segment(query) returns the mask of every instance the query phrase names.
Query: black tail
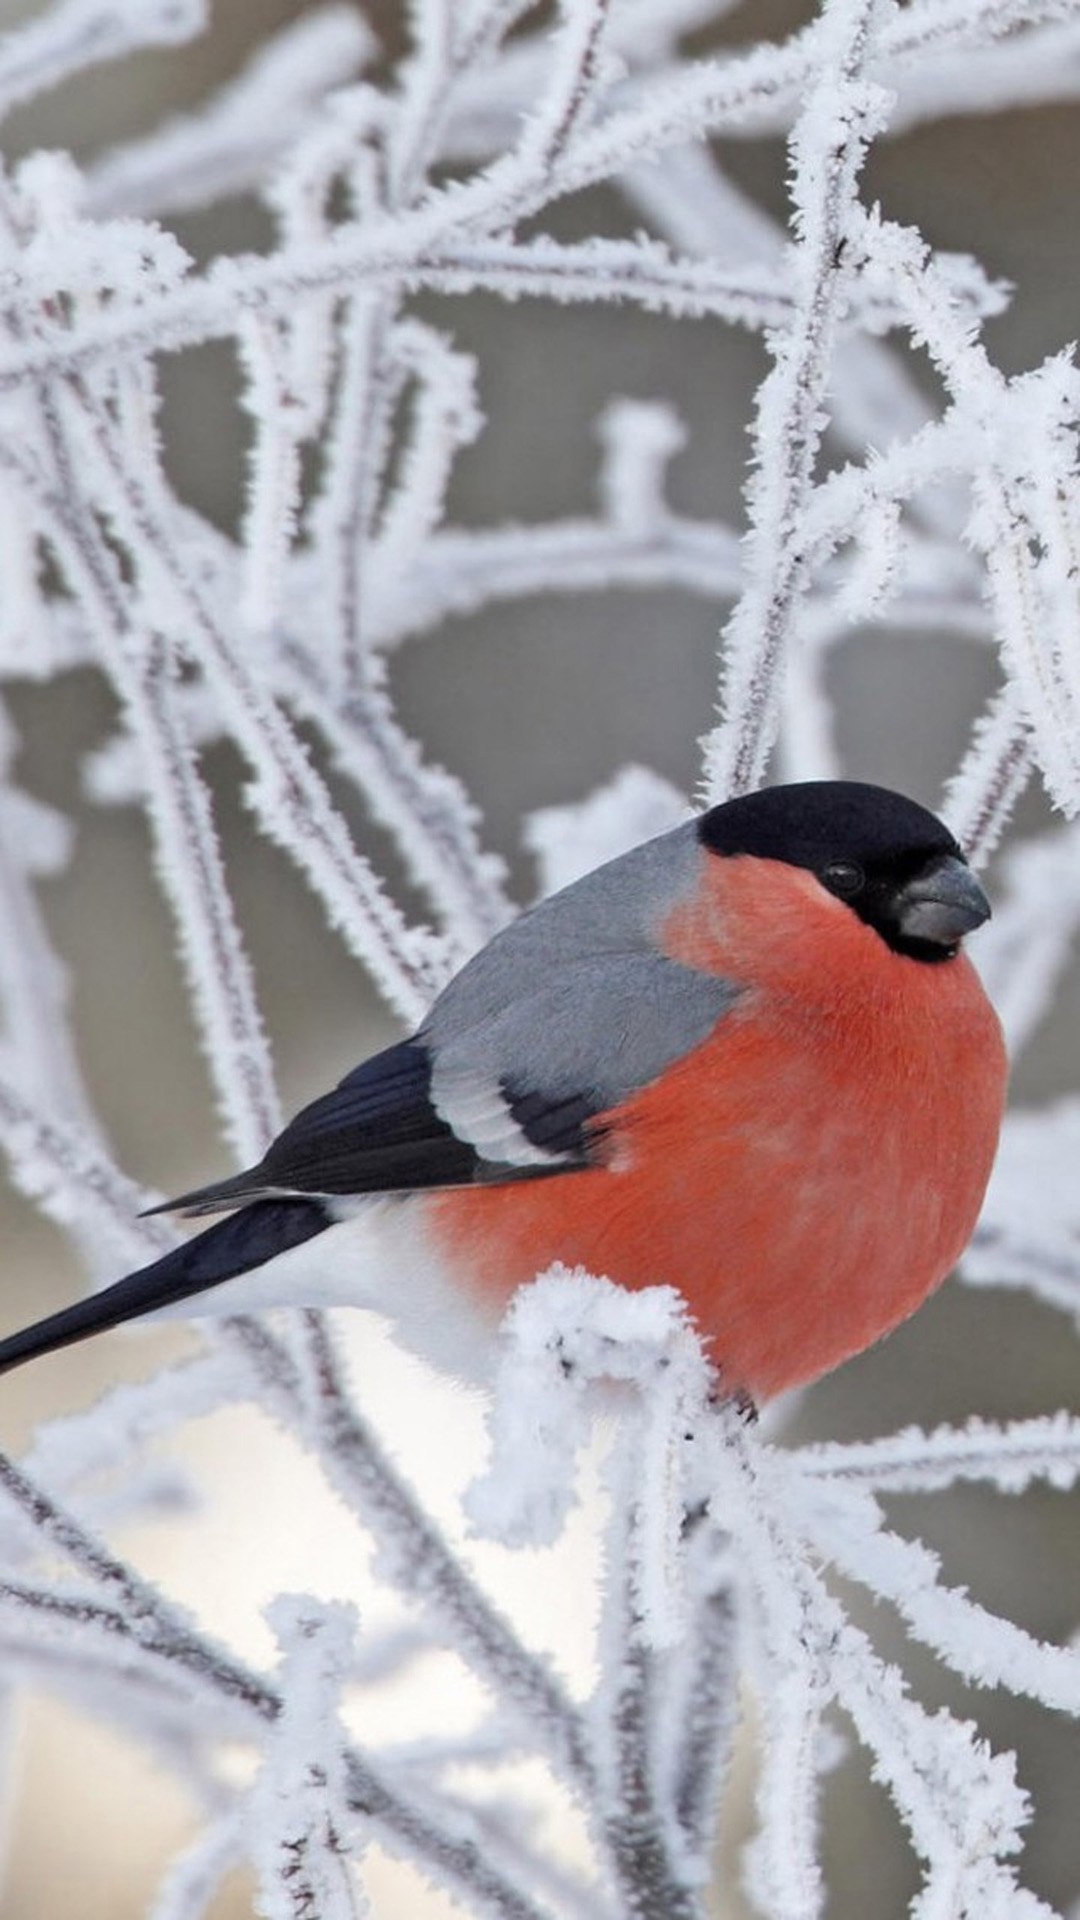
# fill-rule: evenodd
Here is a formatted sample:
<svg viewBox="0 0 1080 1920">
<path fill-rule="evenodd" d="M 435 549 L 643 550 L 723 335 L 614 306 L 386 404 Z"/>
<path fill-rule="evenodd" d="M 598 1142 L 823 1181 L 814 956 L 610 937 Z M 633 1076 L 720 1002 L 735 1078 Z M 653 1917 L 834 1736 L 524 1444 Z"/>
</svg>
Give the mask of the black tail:
<svg viewBox="0 0 1080 1920">
<path fill-rule="evenodd" d="M 205 1291 L 260 1265 L 325 1230 L 332 1222 L 318 1200 L 288 1200 L 260 1201 L 219 1222 L 150 1264 L 97 1293 L 49 1316 L 0 1341 L 0 1373 L 36 1357 Z"/>
</svg>

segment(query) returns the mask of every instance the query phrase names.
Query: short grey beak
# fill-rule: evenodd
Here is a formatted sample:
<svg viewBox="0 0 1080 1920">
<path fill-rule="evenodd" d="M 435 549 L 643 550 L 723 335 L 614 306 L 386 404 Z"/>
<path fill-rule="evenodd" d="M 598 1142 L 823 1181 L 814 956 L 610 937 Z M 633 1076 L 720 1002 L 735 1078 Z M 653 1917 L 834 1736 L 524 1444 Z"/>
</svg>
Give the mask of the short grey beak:
<svg viewBox="0 0 1080 1920">
<path fill-rule="evenodd" d="M 944 856 L 901 889 L 896 901 L 896 915 L 901 932 L 907 938 L 921 940 L 944 947 L 955 947 L 964 936 L 985 922 L 991 915 L 990 903 L 978 881 L 964 862 L 953 856 Z"/>
</svg>

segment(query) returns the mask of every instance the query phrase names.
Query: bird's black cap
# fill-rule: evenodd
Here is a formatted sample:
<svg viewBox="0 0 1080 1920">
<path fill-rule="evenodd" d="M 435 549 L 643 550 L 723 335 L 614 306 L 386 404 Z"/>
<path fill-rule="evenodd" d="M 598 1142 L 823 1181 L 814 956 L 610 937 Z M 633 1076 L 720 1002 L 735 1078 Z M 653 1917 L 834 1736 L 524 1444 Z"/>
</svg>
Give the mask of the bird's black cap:
<svg viewBox="0 0 1080 1920">
<path fill-rule="evenodd" d="M 913 857 L 919 864 L 936 855 L 963 857 L 955 838 L 935 815 L 905 796 L 875 785 L 849 781 L 813 781 L 769 788 L 728 801 L 703 814 L 698 823 L 699 836 L 710 850 L 721 855 L 748 854 L 818 870 L 830 861 L 849 859 L 876 871 L 883 863 L 904 862 L 909 867 Z"/>
</svg>

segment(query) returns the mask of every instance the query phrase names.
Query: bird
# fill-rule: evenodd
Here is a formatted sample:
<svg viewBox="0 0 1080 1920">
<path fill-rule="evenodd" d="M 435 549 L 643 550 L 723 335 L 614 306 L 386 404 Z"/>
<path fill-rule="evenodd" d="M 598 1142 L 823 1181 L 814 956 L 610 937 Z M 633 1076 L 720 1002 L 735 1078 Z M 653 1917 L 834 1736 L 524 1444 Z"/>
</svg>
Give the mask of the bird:
<svg viewBox="0 0 1080 1920">
<path fill-rule="evenodd" d="M 680 1290 L 724 1388 L 756 1405 L 825 1373 L 872 1344 L 915 1310 L 956 1264 L 976 1223 L 998 1142 L 1008 1073 L 1001 1027 L 962 942 L 990 916 L 988 898 L 948 827 L 917 802 L 872 783 L 831 780 L 775 785 L 722 802 L 597 868 L 510 921 L 447 985 L 415 1033 L 372 1056 L 297 1114 L 254 1167 L 166 1203 L 187 1217 L 225 1215 L 146 1267 L 0 1341 L 0 1371 L 145 1314 L 241 1313 L 275 1305 L 375 1304 L 401 1318 L 405 1340 L 465 1376 L 518 1288 L 557 1263 L 634 1289 L 665 1284 Z"/>
</svg>

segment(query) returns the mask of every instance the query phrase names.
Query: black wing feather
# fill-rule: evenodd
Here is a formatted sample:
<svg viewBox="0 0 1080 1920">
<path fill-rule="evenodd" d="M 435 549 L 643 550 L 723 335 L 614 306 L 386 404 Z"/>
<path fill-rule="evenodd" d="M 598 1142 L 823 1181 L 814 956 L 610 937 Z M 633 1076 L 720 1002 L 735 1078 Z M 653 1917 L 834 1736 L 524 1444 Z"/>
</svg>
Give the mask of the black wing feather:
<svg viewBox="0 0 1080 1920">
<path fill-rule="evenodd" d="M 312 1192 L 348 1194 L 463 1184 L 472 1180 L 480 1163 L 476 1150 L 456 1136 L 431 1105 L 431 1063 L 425 1044 L 412 1038 L 390 1048 L 354 1069 L 334 1090 L 303 1109 L 269 1148 L 259 1170 L 266 1184 Z"/>
<path fill-rule="evenodd" d="M 271 1145 L 260 1164 L 229 1179 L 179 1197 L 157 1212 L 179 1207 L 195 1214 L 223 1210 L 268 1193 L 349 1195 L 468 1184 L 483 1174 L 483 1164 L 472 1146 L 458 1138 L 432 1106 L 430 1059 L 424 1042 L 414 1038 L 393 1045 L 351 1071 L 336 1088 L 303 1108 Z"/>
<path fill-rule="evenodd" d="M 595 1145 L 603 1130 L 595 1124 L 601 1105 L 599 1099 L 580 1093 L 558 1098 L 537 1091 L 521 1088 L 505 1077 L 499 1084 L 512 1118 L 531 1143 L 553 1153 L 575 1156 L 583 1160 Z"/>
<path fill-rule="evenodd" d="M 574 1163 L 564 1158 L 549 1168 L 536 1164 L 522 1166 L 485 1160 L 469 1142 L 460 1139 L 432 1105 L 430 1055 L 423 1037 L 414 1037 L 388 1048 L 351 1071 L 338 1086 L 301 1110 L 272 1144 L 260 1164 L 229 1179 L 178 1197 L 156 1212 L 178 1209 L 194 1214 L 221 1211 L 264 1196 L 284 1194 L 342 1196 L 409 1191 L 529 1177 L 571 1170 Z M 502 1084 L 510 1115 L 530 1141 L 555 1153 L 572 1154 L 585 1166 L 587 1146 L 596 1136 L 585 1128 L 597 1105 L 584 1096 L 554 1096 Z"/>
</svg>

